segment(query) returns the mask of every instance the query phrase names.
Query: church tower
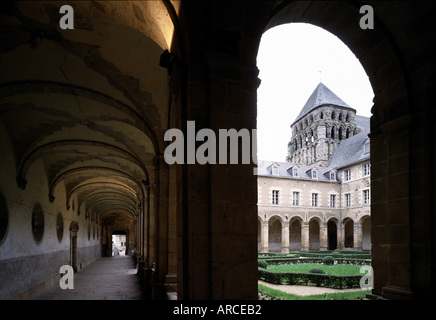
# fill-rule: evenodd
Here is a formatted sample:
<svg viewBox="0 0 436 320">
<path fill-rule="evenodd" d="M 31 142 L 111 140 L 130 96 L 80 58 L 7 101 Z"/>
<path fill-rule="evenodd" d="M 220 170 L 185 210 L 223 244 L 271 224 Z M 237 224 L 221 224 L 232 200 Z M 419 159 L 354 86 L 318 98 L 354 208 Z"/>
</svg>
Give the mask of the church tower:
<svg viewBox="0 0 436 320">
<path fill-rule="evenodd" d="M 339 145 L 341 141 L 359 133 L 362 130 L 355 124 L 356 110 L 350 107 L 328 88 L 324 84 L 320 82 L 311 95 L 295 120 L 291 125 L 292 136 L 288 146 L 288 155 L 286 159 L 288 162 L 299 163 L 307 165 L 326 166 L 329 162 L 331 157 Z"/>
</svg>

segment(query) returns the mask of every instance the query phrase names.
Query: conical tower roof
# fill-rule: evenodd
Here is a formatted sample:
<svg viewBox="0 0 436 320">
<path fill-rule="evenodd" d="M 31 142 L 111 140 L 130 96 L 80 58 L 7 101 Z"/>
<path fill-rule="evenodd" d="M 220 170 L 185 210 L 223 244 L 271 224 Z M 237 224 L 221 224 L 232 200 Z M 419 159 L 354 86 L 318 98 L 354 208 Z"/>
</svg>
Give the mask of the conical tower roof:
<svg viewBox="0 0 436 320">
<path fill-rule="evenodd" d="M 295 120 L 294 123 L 296 122 L 313 110 L 323 105 L 333 105 L 350 109 L 356 111 L 356 110 L 352 108 L 342 100 L 321 82 L 320 82 L 311 95 Z"/>
</svg>

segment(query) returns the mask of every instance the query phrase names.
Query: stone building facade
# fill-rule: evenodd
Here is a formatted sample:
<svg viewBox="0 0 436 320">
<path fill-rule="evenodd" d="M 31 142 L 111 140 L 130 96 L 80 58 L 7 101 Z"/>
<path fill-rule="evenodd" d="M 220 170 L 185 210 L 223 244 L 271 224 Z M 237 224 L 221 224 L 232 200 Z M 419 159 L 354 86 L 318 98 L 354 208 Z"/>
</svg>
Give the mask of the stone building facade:
<svg viewBox="0 0 436 320">
<path fill-rule="evenodd" d="M 291 126 L 293 136 L 288 146 L 289 154 L 286 160 L 302 160 L 294 162 L 272 162 L 260 161 L 258 168 L 258 251 L 263 252 L 287 252 L 297 250 L 333 250 L 338 248 L 349 250 L 371 250 L 370 171 L 369 119 L 355 115 L 355 110 L 349 107 L 321 82 L 308 100 L 297 119 Z"/>
</svg>

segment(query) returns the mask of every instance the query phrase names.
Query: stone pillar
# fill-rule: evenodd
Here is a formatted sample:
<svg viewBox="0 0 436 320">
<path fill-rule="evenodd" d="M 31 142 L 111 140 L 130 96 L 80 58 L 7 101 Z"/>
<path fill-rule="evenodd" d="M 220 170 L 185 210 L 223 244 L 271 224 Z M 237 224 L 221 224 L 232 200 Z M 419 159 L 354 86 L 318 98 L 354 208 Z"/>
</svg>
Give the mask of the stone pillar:
<svg viewBox="0 0 436 320">
<path fill-rule="evenodd" d="M 361 250 L 362 248 L 362 224 L 358 222 L 354 222 L 353 237 L 354 241 L 353 246 L 355 251 Z"/>
<path fill-rule="evenodd" d="M 289 221 L 283 221 L 282 228 L 282 247 L 281 252 L 284 253 L 289 253 Z"/>
<path fill-rule="evenodd" d="M 302 250 L 309 250 L 309 222 L 302 222 L 302 227 L 301 238 L 302 236 L 301 242 Z"/>
<path fill-rule="evenodd" d="M 155 218 L 156 232 L 154 236 L 155 238 L 155 245 L 154 249 L 155 253 L 155 266 L 152 278 L 153 295 L 153 299 L 166 299 L 166 294 L 165 283 L 170 290 L 171 286 L 171 282 L 177 278 L 174 275 L 168 276 L 169 238 L 169 207 L 168 203 L 169 183 L 169 169 L 164 159 L 163 154 L 155 156 L 154 162 L 156 167 L 156 199 L 154 207 L 156 214 Z"/>
<path fill-rule="evenodd" d="M 327 250 L 328 248 L 328 238 L 327 227 L 327 223 L 323 222 L 321 222 L 320 225 L 320 250 L 323 251 Z"/>
<path fill-rule="evenodd" d="M 169 182 L 168 205 L 168 272 L 166 276 L 165 284 L 167 292 L 172 292 L 177 291 L 177 225 L 176 221 L 177 217 L 177 192 L 176 175 L 176 171 L 174 166 L 169 166 L 169 175 L 170 177 Z"/>
<path fill-rule="evenodd" d="M 155 265 L 155 236 L 154 238 L 156 228 L 155 219 L 156 210 L 155 205 L 155 195 L 156 189 L 154 176 L 154 172 L 148 172 L 151 174 L 149 178 L 150 178 L 149 185 L 145 194 L 147 198 L 143 200 L 146 201 L 143 207 L 144 213 L 144 217 L 143 230 L 144 234 L 143 241 L 143 251 L 143 282 L 145 289 L 145 293 L 148 298 L 151 298 L 152 294 L 152 287 L 151 285 L 153 269 Z"/>
<path fill-rule="evenodd" d="M 269 243 L 268 241 L 268 237 L 269 225 L 268 221 L 262 221 L 261 228 L 261 252 L 268 252 Z"/>
<path fill-rule="evenodd" d="M 181 186 L 179 211 L 180 223 L 179 235 L 182 251 L 178 256 L 178 287 L 179 299 L 257 299 L 257 176 L 253 174 L 254 166 L 249 155 L 250 163 L 242 164 L 241 143 L 238 143 L 238 164 L 229 164 L 230 147 L 224 150 L 227 154 L 227 164 L 220 161 L 218 147 L 221 140 L 217 141 L 217 164 L 188 164 L 179 168 L 180 174 L 178 178 Z M 219 140 L 219 130 L 248 130 L 251 140 L 256 124 L 256 91 L 259 84 L 258 69 L 252 65 L 234 56 L 210 51 L 208 54 L 192 54 L 187 60 L 191 63 L 187 66 L 186 109 L 181 112 L 187 117 L 183 120 L 195 121 L 195 132 L 204 129 L 211 129 Z M 187 130 L 187 123 L 179 123 L 184 130 L 185 144 L 191 144 L 194 137 Z"/>
<path fill-rule="evenodd" d="M 372 130 L 371 137 L 371 202 L 372 239 L 372 266 L 374 270 L 374 285 L 373 294 L 387 299 L 406 299 L 411 298 L 411 279 L 410 214 L 409 186 L 410 182 L 409 161 L 415 156 L 409 152 L 409 117 L 401 117 L 383 125 L 381 129 L 376 131 Z"/>
</svg>

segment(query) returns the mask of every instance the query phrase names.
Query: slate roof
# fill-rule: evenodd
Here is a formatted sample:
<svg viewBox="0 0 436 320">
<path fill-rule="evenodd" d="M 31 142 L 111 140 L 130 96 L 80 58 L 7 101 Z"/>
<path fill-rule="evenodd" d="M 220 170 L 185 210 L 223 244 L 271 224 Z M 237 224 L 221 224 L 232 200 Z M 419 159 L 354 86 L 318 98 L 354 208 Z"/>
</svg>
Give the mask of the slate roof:
<svg viewBox="0 0 436 320">
<path fill-rule="evenodd" d="M 325 105 L 333 105 L 342 107 L 350 109 L 356 111 L 356 110 L 352 108 L 342 100 L 321 82 L 320 82 L 311 95 L 304 106 L 299 114 L 293 124 L 302 118 L 307 114 L 318 107 Z"/>
<path fill-rule="evenodd" d="M 365 153 L 364 145 L 369 138 L 368 135 L 371 131 L 368 129 L 354 136 L 342 141 L 332 156 L 328 165 L 328 167 L 339 169 L 340 168 L 356 163 L 366 160 L 370 158 L 370 152 Z"/>
<path fill-rule="evenodd" d="M 302 180 L 322 181 L 327 182 L 339 182 L 335 180 L 333 181 L 330 180 L 330 171 L 335 170 L 335 169 L 329 167 L 325 167 L 311 166 L 300 164 L 285 162 L 267 161 L 259 160 L 257 164 L 257 176 L 265 176 L 285 178 Z M 272 168 L 274 164 L 278 166 L 279 170 L 278 175 L 273 175 Z M 294 166 L 298 168 L 298 176 L 296 177 L 293 176 L 293 170 Z M 312 169 L 317 170 L 317 178 L 312 178 Z"/>
<path fill-rule="evenodd" d="M 370 118 L 368 117 L 360 116 L 356 115 L 355 117 L 355 121 L 354 122 L 358 128 L 359 128 L 363 131 L 369 130 L 370 128 Z"/>
</svg>

